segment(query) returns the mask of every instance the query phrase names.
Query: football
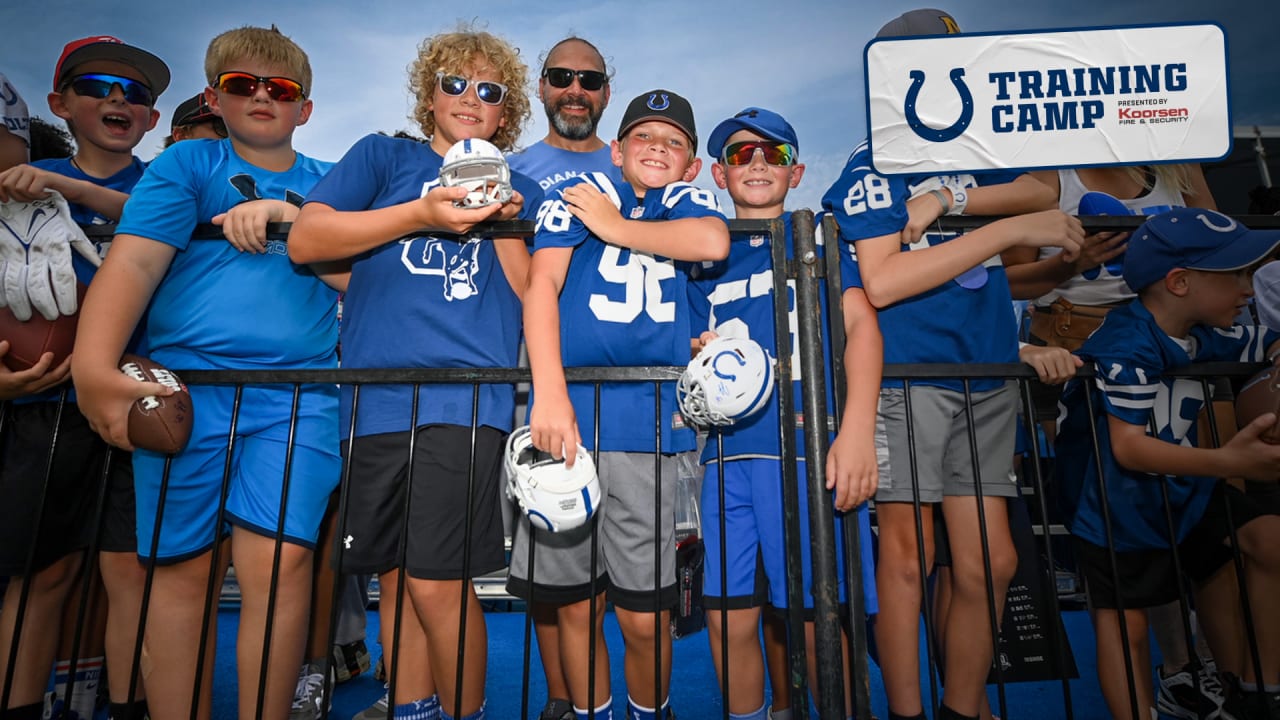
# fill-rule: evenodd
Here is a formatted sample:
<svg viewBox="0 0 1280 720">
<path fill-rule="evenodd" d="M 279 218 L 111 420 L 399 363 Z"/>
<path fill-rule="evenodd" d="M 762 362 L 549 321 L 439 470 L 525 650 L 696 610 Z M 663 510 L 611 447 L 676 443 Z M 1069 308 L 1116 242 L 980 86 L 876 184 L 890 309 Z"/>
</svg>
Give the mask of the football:
<svg viewBox="0 0 1280 720">
<path fill-rule="evenodd" d="M 173 389 L 175 393 L 167 397 L 149 396 L 138 399 L 131 407 L 128 418 L 128 429 L 129 441 L 136 447 L 159 453 L 173 454 L 182 451 L 190 436 L 193 420 L 193 408 L 189 391 L 175 373 L 146 358 L 134 355 L 125 355 L 121 360 L 120 371 L 138 382 L 156 382 Z"/>
<path fill-rule="evenodd" d="M 51 367 L 56 367 L 72 353 L 78 320 L 78 313 L 61 316 L 51 322 L 35 311 L 28 321 L 19 321 L 8 307 L 0 308 L 0 340 L 7 340 L 10 345 L 8 352 L 0 359 L 6 367 L 15 372 L 29 369 L 38 362 L 45 352 L 52 352 L 54 356 Z M 78 302 L 82 306 L 87 287 L 82 283 L 77 283 Z"/>
<path fill-rule="evenodd" d="M 1237 395 L 1235 410 L 1238 426 L 1243 428 L 1259 416 L 1269 412 L 1278 413 L 1278 422 L 1263 432 L 1260 438 L 1269 443 L 1280 443 L 1280 356 L 1275 365 L 1260 372 L 1248 380 Z"/>
</svg>

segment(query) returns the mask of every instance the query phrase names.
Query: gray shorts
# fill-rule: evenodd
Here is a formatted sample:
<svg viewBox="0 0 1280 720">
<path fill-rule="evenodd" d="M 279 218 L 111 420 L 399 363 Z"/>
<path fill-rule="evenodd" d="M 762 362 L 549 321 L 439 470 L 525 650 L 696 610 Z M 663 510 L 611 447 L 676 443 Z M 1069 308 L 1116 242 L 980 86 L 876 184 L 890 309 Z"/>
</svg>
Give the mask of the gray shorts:
<svg viewBox="0 0 1280 720">
<path fill-rule="evenodd" d="M 591 598 L 593 527 L 597 550 L 596 591 L 609 590 L 609 600 L 621 608 L 638 612 L 655 612 L 672 606 L 676 601 L 674 532 L 675 492 L 678 470 L 677 455 L 661 455 L 660 460 L 661 495 L 659 508 L 656 502 L 655 455 L 651 453 L 601 452 L 596 463 L 604 498 L 595 523 L 564 533 L 537 532 L 532 566 L 533 577 L 530 583 L 530 524 L 522 513 L 517 521 L 511 556 L 508 591 L 521 599 L 557 604 L 573 603 Z M 661 594 L 655 606 L 655 557 L 660 559 Z M 660 537 L 660 543 L 655 547 L 655 537 Z"/>
<path fill-rule="evenodd" d="M 903 388 L 881 389 L 877 419 L 876 444 L 880 478 L 876 502 L 913 502 L 913 472 L 922 503 L 938 503 L 945 496 L 972 496 L 978 494 L 974 472 L 975 464 L 979 474 L 982 496 L 1013 497 L 1017 495 L 1016 478 L 1013 471 L 1018 401 L 1017 384 L 1009 382 L 999 389 L 971 393 L 977 458 L 972 457 L 964 393 L 932 386 L 913 385 L 911 389 L 911 407 L 915 461 L 913 469 L 908 433 Z"/>
</svg>

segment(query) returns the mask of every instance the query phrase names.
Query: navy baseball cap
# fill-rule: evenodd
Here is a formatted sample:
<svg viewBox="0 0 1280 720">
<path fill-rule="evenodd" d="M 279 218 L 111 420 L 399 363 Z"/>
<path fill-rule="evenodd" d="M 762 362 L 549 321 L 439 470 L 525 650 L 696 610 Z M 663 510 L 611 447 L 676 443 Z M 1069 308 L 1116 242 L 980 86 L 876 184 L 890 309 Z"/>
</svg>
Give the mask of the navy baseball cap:
<svg viewBox="0 0 1280 720">
<path fill-rule="evenodd" d="M 952 16 L 945 11 L 929 8 L 910 10 L 887 23 L 876 34 L 877 38 L 916 36 L 926 36 L 952 34 L 959 34 L 961 30 Z"/>
<path fill-rule="evenodd" d="M 749 130 L 767 139 L 790 144 L 798 149 L 798 141 L 794 128 L 781 115 L 766 109 L 755 107 L 748 107 L 731 118 L 724 120 L 712 131 L 706 148 L 711 157 L 719 159 L 725 145 L 730 137 L 739 130 Z"/>
<path fill-rule="evenodd" d="M 665 89 L 656 89 L 637 96 L 628 105 L 621 122 L 617 137 L 620 141 L 631 128 L 642 122 L 651 121 L 661 121 L 675 126 L 684 132 L 691 140 L 691 152 L 696 153 L 697 139 L 694 114 L 690 103 L 680 95 Z"/>
<path fill-rule="evenodd" d="M 171 122 L 171 129 L 181 126 L 194 124 L 219 117 L 212 110 L 205 100 L 204 93 L 202 92 L 184 101 L 175 109 Z"/>
<path fill-rule="evenodd" d="M 1123 278 L 1132 290 L 1138 291 L 1162 279 L 1171 271 L 1178 268 L 1223 272 L 1245 269 L 1259 262 L 1280 247 L 1280 230 L 1251 230 L 1230 217 L 1214 211 L 1201 208 L 1176 208 L 1148 219 L 1129 240 L 1123 267 Z"/>
</svg>

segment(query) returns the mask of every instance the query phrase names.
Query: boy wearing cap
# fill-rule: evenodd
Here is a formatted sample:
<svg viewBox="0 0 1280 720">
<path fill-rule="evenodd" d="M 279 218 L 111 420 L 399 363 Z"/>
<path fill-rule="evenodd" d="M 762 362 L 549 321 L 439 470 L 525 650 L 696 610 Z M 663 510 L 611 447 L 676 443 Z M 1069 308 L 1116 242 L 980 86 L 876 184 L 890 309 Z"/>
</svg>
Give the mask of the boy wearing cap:
<svg viewBox="0 0 1280 720">
<path fill-rule="evenodd" d="M 60 410 L 58 386 L 68 378 L 70 362 L 51 368 L 47 358 L 20 374 L 1 369 L 3 394 L 13 398 L 11 425 L 20 432 L 9 437 L 0 466 L 0 493 L 8 500 L 0 508 L 0 575 L 23 576 L 30 544 L 36 544 L 15 678 L 8 705 L 15 718 L 37 713 L 58 639 L 59 614 L 80 563 L 79 550 L 89 545 L 106 448 L 72 405 Z M 67 43 L 57 63 L 48 107 L 66 122 L 76 142 L 76 155 L 16 166 L 0 174 L 0 201 L 32 201 L 56 190 L 68 200 L 73 219 L 80 224 L 114 223 L 146 166 L 132 151 L 160 117 L 154 101 L 169 83 L 169 68 L 155 55 L 110 36 L 94 36 Z M 146 702 L 125 703 L 144 577 L 135 555 L 132 480 L 127 453 L 113 454 L 100 548 L 101 575 L 110 599 L 110 616 L 106 624 L 106 655 L 114 672 L 110 674 L 113 717 L 143 717 Z M 82 657 L 77 666 L 76 691 L 67 703 L 67 666 L 59 662 L 54 701 L 68 708 L 91 713 L 95 692 L 85 692 L 102 667 L 102 658 Z M 22 583 L 10 583 L 0 620 L 0 674 L 5 670 Z M 44 479 L 50 439 L 57 432 L 57 444 L 42 517 L 39 511 L 41 487 L 31 479 Z M 79 283 L 89 284 L 96 267 L 75 252 L 72 263 Z M 104 254 L 110 242 L 97 242 L 98 253 Z M 33 521 L 41 519 L 39 536 Z"/>
<path fill-rule="evenodd" d="M 64 47 L 54 73 L 53 90 L 47 97 L 50 110 L 66 122 L 77 144 L 74 157 L 39 161 L 0 173 L 0 201 L 30 201 L 44 196 L 47 190 L 59 191 L 71 205 L 73 219 L 84 225 L 118 221 L 129 192 L 145 170 L 147 164 L 132 154 L 135 147 L 160 118 L 154 106 L 156 98 L 169 86 L 169 68 L 157 56 L 107 35 L 75 40 Z"/>
<path fill-rule="evenodd" d="M 329 167 L 292 149 L 292 135 L 311 115 L 311 68 L 305 52 L 276 29 L 242 27 L 215 36 L 205 56 L 206 100 L 224 119 L 231 134 L 227 140 L 179 143 L 158 156 L 134 191 L 110 252 L 85 299 L 72 369 L 84 415 L 108 443 L 130 449 L 126 416 L 137 397 L 170 393 L 158 384 L 134 382 L 117 371 L 119 358 L 145 311 L 151 359 L 174 369 L 336 368 L 336 294 L 307 269 L 292 265 L 280 240 L 266 240 L 266 223 L 292 220 L 302 199 Z M 197 642 L 205 616 L 204 588 L 226 568 L 212 566 L 213 547 L 228 534 L 219 521 L 230 523 L 231 549 L 242 593 L 238 716 L 287 717 L 301 663 L 308 615 L 311 558 L 321 516 L 339 475 L 336 386 L 302 385 L 296 398 L 293 388 L 212 386 L 190 387 L 195 421 L 187 448 L 171 457 L 140 449 L 133 453 L 139 554 L 156 560 L 151 603 L 165 612 L 150 613 L 146 627 L 147 687 L 153 718 L 176 718 L 209 712 L 211 676 L 201 682 L 201 696 L 193 697 Z M 229 242 L 192 239 L 196 225 L 220 222 Z M 271 635 L 262 707 L 258 709 L 259 671 L 269 627 Z M 232 458 L 225 457 L 234 416 L 238 418 Z M 224 516 L 219 516 L 225 467 L 228 473 Z M 278 575 L 273 589 L 273 559 L 279 554 Z"/>
<path fill-rule="evenodd" d="M 164 140 L 166 148 L 179 141 L 197 139 L 219 140 L 228 137 L 227 128 L 222 118 L 214 112 L 202 92 L 182 102 L 175 110 L 171 122 L 171 134 Z"/>
<path fill-rule="evenodd" d="M 1113 717 L 1129 717 L 1134 706 L 1142 719 L 1154 705 L 1145 610 L 1177 600 L 1181 586 L 1169 548 L 1176 544 L 1181 568 L 1194 584 L 1197 611 L 1229 691 L 1223 717 L 1280 718 L 1280 615 L 1270 610 L 1280 586 L 1280 517 L 1270 515 L 1221 477 L 1239 477 L 1273 482 L 1280 478 L 1280 448 L 1258 438 L 1276 419 L 1270 413 L 1256 419 L 1220 448 L 1197 448 L 1197 415 L 1205 403 L 1200 380 L 1164 376 L 1202 361 L 1258 362 L 1280 351 L 1280 333 L 1232 323 L 1252 294 L 1252 271 L 1280 246 L 1280 231 L 1250 231 L 1229 217 L 1207 209 L 1178 208 L 1150 219 L 1131 236 L 1123 266 L 1123 279 L 1139 296 L 1130 304 L 1112 311 L 1078 353 L 1098 368 L 1093 380 L 1075 379 L 1067 385 L 1060 406 L 1056 472 L 1063 491 L 1064 509 L 1094 611 L 1099 679 Z M 1258 678 L 1233 619 L 1239 608 L 1230 561 L 1228 517 L 1236 525 L 1264 675 Z M 1119 608 L 1123 608 L 1137 697 L 1129 696 Z M 1101 479 L 1093 450 L 1095 435 L 1101 459 Z M 1171 539 L 1165 496 L 1176 535 Z M 1115 567 L 1110 562 L 1108 545 L 1115 549 Z"/>
<path fill-rule="evenodd" d="M 709 640 L 718 676 L 729 674 L 727 702 L 731 718 L 787 720 L 790 716 L 790 701 L 778 691 L 787 685 L 785 667 L 770 668 L 775 691 L 771 708 L 764 703 L 764 669 L 758 631 L 764 599 L 758 577 L 757 555 L 762 558 L 770 605 L 783 611 L 787 607 L 778 404 L 775 395 L 761 413 L 728 426 L 713 428 L 702 459 L 709 467 L 702 486 L 701 506 L 706 549 L 705 582 Z M 862 533 L 863 569 L 868 613 L 875 613 L 874 568 L 865 502 L 874 492 L 877 480 L 874 423 L 882 363 L 882 342 L 874 311 L 861 288 L 848 288 L 842 298 L 847 339 L 845 362 L 849 390 L 840 433 L 834 439 L 827 460 L 827 485 L 834 493 L 837 532 L 841 532 L 845 512 L 856 511 L 858 531 Z M 783 219 L 787 257 L 794 256 L 791 214 L 783 211 L 788 191 L 799 184 L 806 166 L 798 162 L 798 141 L 794 129 L 782 116 L 763 108 L 750 107 L 717 125 L 707 144 L 708 153 L 717 159 L 711 170 L 717 186 L 728 191 L 739 219 Z M 773 306 L 773 268 L 768 235 L 732 233 L 729 258 L 722 262 L 701 264 L 689 291 L 700 345 L 719 335 L 751 338 L 776 358 Z M 800 501 L 806 618 L 812 620 L 807 503 Z M 810 679 L 816 678 L 812 623 L 805 623 Z M 798 476 L 805 477 L 803 431 L 797 435 Z M 801 407 L 799 368 L 793 369 L 796 409 Z M 721 636 L 728 634 L 728 661 L 721 657 Z M 725 546 L 727 567 L 720 569 L 721 544 Z M 845 599 L 844 573 L 839 574 L 839 594 Z M 847 715 L 852 713 L 852 698 L 846 687 Z M 827 383 L 828 403 L 833 404 L 833 384 Z M 724 478 L 724 506 L 721 510 L 720 476 Z M 830 356 L 829 339 L 824 333 L 824 356 Z M 725 524 L 723 544 L 720 535 L 720 516 Z M 797 329 L 790 327 L 793 345 Z"/>
<path fill-rule="evenodd" d="M 540 208 L 523 314 L 533 379 L 530 420 L 532 443 L 570 465 L 580 444 L 595 451 L 603 499 L 597 522 L 549 539 L 534 537 L 536 577 L 528 572 L 530 527 L 523 517 L 517 527 L 508 589 L 517 596 L 559 603 L 561 654 L 576 715 L 612 718 L 612 701 L 602 625 L 605 597 L 591 597 L 591 588 L 608 591 L 626 642 L 627 717 L 643 720 L 668 716 L 671 637 L 665 629 L 675 597 L 673 480 L 677 477 L 676 453 L 695 448 L 693 432 L 680 422 L 673 383 L 662 383 L 659 398 L 652 383 L 602 383 L 598 416 L 594 383 L 566 383 L 564 367 L 682 365 L 688 363 L 691 328 L 686 292 L 688 263 L 725 258 L 729 245 L 727 226 L 714 195 L 687 183 L 699 172 L 693 110 L 686 99 L 663 88 L 642 94 L 629 103 L 610 153 L 625 182 L 617 183 L 599 172 L 573 178 L 553 190 Z M 603 565 L 592 568 L 593 536 Z M 661 671 L 655 678 L 655 653 L 660 653 Z M 593 675 L 595 695 L 588 694 Z"/>
</svg>

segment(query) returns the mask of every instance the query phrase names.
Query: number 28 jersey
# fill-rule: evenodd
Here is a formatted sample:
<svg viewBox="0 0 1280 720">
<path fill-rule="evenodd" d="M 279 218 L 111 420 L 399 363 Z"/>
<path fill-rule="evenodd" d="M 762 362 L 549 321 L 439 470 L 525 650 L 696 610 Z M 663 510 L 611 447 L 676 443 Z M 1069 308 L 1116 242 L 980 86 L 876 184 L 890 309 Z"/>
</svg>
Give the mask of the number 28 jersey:
<svg viewBox="0 0 1280 720">
<path fill-rule="evenodd" d="M 632 188 L 599 172 L 572 178 L 551 191 L 538 212 L 534 248 L 574 248 L 559 300 L 562 362 L 565 367 L 683 366 L 689 362 L 692 331 L 687 296 L 689 264 L 609 244 L 593 234 L 581 221 L 571 215 L 560 191 L 583 182 L 592 184 L 614 203 L 625 219 L 662 221 L 704 217 L 725 218 L 713 193 L 682 182 L 650 190 L 638 200 Z M 653 382 L 603 383 L 600 398 L 600 451 L 653 452 L 655 399 Z M 662 452 L 669 453 L 693 449 L 695 436 L 680 421 L 673 382 L 661 383 Z M 592 383 L 570 383 L 569 392 L 584 445 L 594 447 L 595 392 Z"/>
<path fill-rule="evenodd" d="M 1018 363 L 1017 330 L 1007 278 L 999 254 L 994 256 L 927 291 L 880 309 L 877 316 L 883 334 L 885 363 Z M 822 204 L 837 219 L 843 244 L 842 271 L 845 288 L 858 283 L 856 241 L 898 233 L 908 224 L 907 200 L 941 187 L 963 188 L 1012 182 L 1018 174 L 993 173 L 940 176 L 880 176 L 872 169 L 870 148 L 865 141 L 855 149 L 838 179 L 823 197 Z M 957 233 L 930 231 L 915 243 L 900 246 L 905 254 L 957 239 Z M 920 379 L 914 383 L 963 390 L 962 382 L 949 379 Z M 976 391 L 995 389 L 1003 380 L 973 380 L 969 386 Z M 882 387 L 903 387 L 900 379 L 886 378 Z"/>
</svg>

